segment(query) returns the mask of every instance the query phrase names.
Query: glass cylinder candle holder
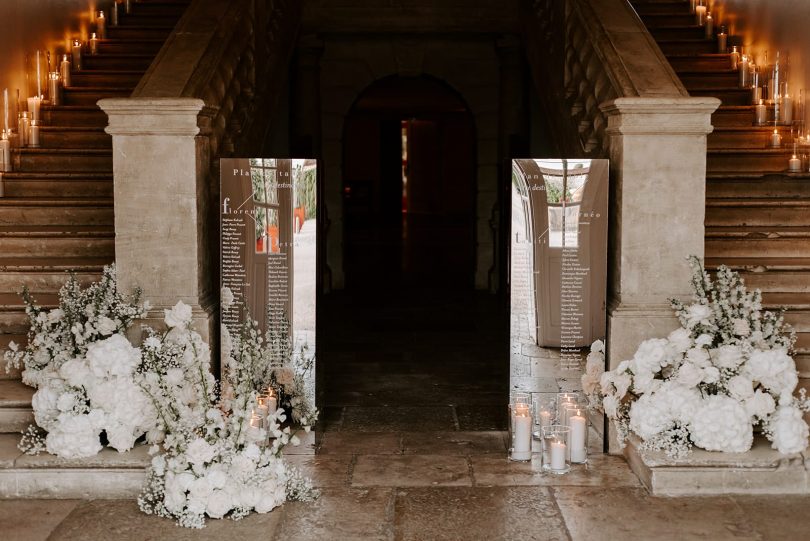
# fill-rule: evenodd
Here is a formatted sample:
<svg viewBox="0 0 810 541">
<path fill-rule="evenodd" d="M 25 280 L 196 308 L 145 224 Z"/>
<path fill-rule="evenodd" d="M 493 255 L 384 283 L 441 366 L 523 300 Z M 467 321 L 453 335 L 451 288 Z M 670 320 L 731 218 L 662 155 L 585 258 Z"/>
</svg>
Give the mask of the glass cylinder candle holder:
<svg viewBox="0 0 810 541">
<path fill-rule="evenodd" d="M 248 435 L 249 439 L 255 442 L 263 440 L 265 436 L 264 429 L 264 423 L 262 418 L 260 414 L 254 410 L 251 415 L 249 420 Z"/>
<path fill-rule="evenodd" d="M 565 407 L 570 404 L 575 404 L 578 400 L 578 394 L 571 392 L 566 392 L 562 393 L 557 393 L 556 402 L 556 407 L 555 424 L 562 424 L 562 420 L 564 416 Z"/>
<path fill-rule="evenodd" d="M 551 425 L 542 429 L 542 469 L 553 474 L 564 474 L 570 471 L 570 464 L 569 453 L 567 447 L 567 442 L 569 438 L 570 428 L 560 425 Z"/>
<path fill-rule="evenodd" d="M 555 400 L 547 397 L 538 397 L 533 400 L 533 404 L 535 431 L 532 436 L 538 440 L 542 438 L 542 428 L 549 426 L 554 423 L 556 412 Z"/>
<path fill-rule="evenodd" d="M 40 148 L 40 126 L 38 120 L 31 120 L 29 126 L 29 147 L 36 148 Z"/>
<path fill-rule="evenodd" d="M 11 144 L 8 132 L 4 129 L 0 138 L 0 172 L 10 172 L 12 164 L 11 161 Z"/>
<path fill-rule="evenodd" d="M 531 460 L 532 432 L 533 423 L 531 409 L 531 398 L 530 393 L 514 393 L 512 400 L 509 406 L 509 438 L 510 444 L 509 459 L 515 461 L 527 461 Z"/>
</svg>

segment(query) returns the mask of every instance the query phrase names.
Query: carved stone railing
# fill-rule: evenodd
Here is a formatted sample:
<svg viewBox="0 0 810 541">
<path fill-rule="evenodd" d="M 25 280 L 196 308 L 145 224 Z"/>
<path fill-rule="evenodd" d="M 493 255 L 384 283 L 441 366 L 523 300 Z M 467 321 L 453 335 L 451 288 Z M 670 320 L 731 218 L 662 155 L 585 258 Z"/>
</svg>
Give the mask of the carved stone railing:
<svg viewBox="0 0 810 541">
<path fill-rule="evenodd" d="M 192 306 L 197 326 L 204 334 L 213 333 L 218 293 L 218 229 L 219 157 L 260 155 L 276 105 L 283 90 L 301 19 L 301 3 L 297 0 L 193 0 L 130 98 L 100 100 L 99 105 L 110 116 L 107 132 L 113 135 L 116 256 L 119 280 L 124 288 L 141 287 L 155 308 L 149 319 L 160 320 L 163 308 L 173 305 L 179 299 Z"/>
<path fill-rule="evenodd" d="M 542 94 L 545 109 L 556 133 L 559 153 L 571 156 L 602 157 L 608 155 L 607 116 L 599 109 L 602 103 L 620 97 L 683 97 L 689 95 L 627 0 L 534 0 L 529 8 L 525 32 L 527 52 L 536 86 L 545 90 Z"/>
</svg>

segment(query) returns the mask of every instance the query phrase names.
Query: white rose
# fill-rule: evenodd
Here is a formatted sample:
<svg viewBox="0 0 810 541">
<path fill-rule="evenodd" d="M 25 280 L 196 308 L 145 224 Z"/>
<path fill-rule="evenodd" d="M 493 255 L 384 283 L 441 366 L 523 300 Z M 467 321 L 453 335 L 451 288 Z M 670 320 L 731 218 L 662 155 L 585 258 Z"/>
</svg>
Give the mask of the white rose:
<svg viewBox="0 0 810 541">
<path fill-rule="evenodd" d="M 753 381 L 758 381 L 767 389 L 777 394 L 792 394 L 798 382 L 798 377 L 793 359 L 789 356 L 784 348 L 779 348 L 770 350 L 754 350 L 745 364 L 743 370 Z"/>
<path fill-rule="evenodd" d="M 633 389 L 637 394 L 650 393 L 655 392 L 661 385 L 662 381 L 654 378 L 654 375 L 650 372 L 637 373 L 633 378 Z"/>
<path fill-rule="evenodd" d="M 163 503 L 168 511 L 174 514 L 179 514 L 186 506 L 186 496 L 185 491 L 181 491 L 178 486 L 173 486 L 170 490 L 167 485 L 164 495 L 164 499 Z"/>
<path fill-rule="evenodd" d="M 156 475 L 163 476 L 166 470 L 166 461 L 164 455 L 159 455 L 154 457 L 153 457 L 151 462 L 151 466 Z"/>
<path fill-rule="evenodd" d="M 186 452 L 186 456 L 190 464 L 198 466 L 204 465 L 204 463 L 209 462 L 215 457 L 215 448 L 209 444 L 202 438 L 197 438 L 188 445 Z"/>
<path fill-rule="evenodd" d="M 711 366 L 709 367 L 703 368 L 703 381 L 706 383 L 717 383 L 720 379 L 720 371 L 715 367 Z"/>
<path fill-rule="evenodd" d="M 713 341 L 713 337 L 706 333 L 699 335 L 695 341 L 696 346 L 701 347 L 711 345 Z"/>
<path fill-rule="evenodd" d="M 775 401 L 771 395 L 758 390 L 750 395 L 748 398 L 744 400 L 743 405 L 746 411 L 751 418 L 765 419 L 772 413 L 775 411 L 776 407 Z"/>
<path fill-rule="evenodd" d="M 294 372 L 289 368 L 275 368 L 274 371 L 275 378 L 278 383 L 286 388 L 290 386 L 294 383 Z"/>
<path fill-rule="evenodd" d="M 56 404 L 57 408 L 60 412 L 67 412 L 72 410 L 77 404 L 77 398 L 75 394 L 70 392 L 64 392 L 60 394 Z"/>
<path fill-rule="evenodd" d="M 206 509 L 206 514 L 212 518 L 218 519 L 224 517 L 233 507 L 232 497 L 222 490 L 215 490 L 208 498 Z"/>
<path fill-rule="evenodd" d="M 102 448 L 100 441 L 100 432 L 97 426 L 95 415 L 81 415 L 61 414 L 54 427 L 46 437 L 46 448 L 48 452 L 63 458 L 71 459 L 89 457 L 97 454 Z"/>
<path fill-rule="evenodd" d="M 669 358 L 668 343 L 666 339 L 649 339 L 642 342 L 633 357 L 631 367 L 634 374 L 642 372 L 647 372 L 656 373 L 672 359 Z"/>
<path fill-rule="evenodd" d="M 686 312 L 687 326 L 691 329 L 698 325 L 710 325 L 713 314 L 712 309 L 708 306 L 703 304 L 695 303 L 696 304 L 689 305 Z"/>
<path fill-rule="evenodd" d="M 750 378 L 740 375 L 732 377 L 728 381 L 727 386 L 730 396 L 738 400 L 743 401 L 753 396 L 754 394 L 753 384 Z"/>
<path fill-rule="evenodd" d="M 134 447 L 136 439 L 140 434 L 135 434 L 132 427 L 120 424 L 121 423 L 113 423 L 106 427 L 106 433 L 110 447 L 122 452 L 128 451 Z"/>
<path fill-rule="evenodd" d="M 748 321 L 744 319 L 739 318 L 733 320 L 733 330 L 734 334 L 741 337 L 745 337 L 749 335 L 751 331 L 750 325 Z"/>
<path fill-rule="evenodd" d="M 222 489 L 226 484 L 228 480 L 228 476 L 223 466 L 219 465 L 215 465 L 210 468 L 206 476 L 209 482 L 214 489 Z"/>
<path fill-rule="evenodd" d="M 688 330 L 683 328 L 679 328 L 669 334 L 667 339 L 674 349 L 679 353 L 683 353 L 693 346 L 691 336 Z"/>
<path fill-rule="evenodd" d="M 68 382 L 71 386 L 78 387 L 85 387 L 89 386 L 94 378 L 87 364 L 84 360 L 76 359 L 71 359 L 62 364 L 59 370 L 59 375 Z"/>
<path fill-rule="evenodd" d="M 675 377 L 676 381 L 682 385 L 688 388 L 696 387 L 702 380 L 704 376 L 704 371 L 691 362 L 687 361 L 682 365 L 679 368 Z"/>
<path fill-rule="evenodd" d="M 64 312 L 61 308 L 57 308 L 49 311 L 47 317 L 48 323 L 55 323 L 62 320 L 64 316 Z"/>
<path fill-rule="evenodd" d="M 709 351 L 710 355 L 715 366 L 727 369 L 735 369 L 744 362 L 743 352 L 739 346 L 731 345 L 723 345 L 715 349 Z"/>
<path fill-rule="evenodd" d="M 188 326 L 192 320 L 192 311 L 191 307 L 185 304 L 181 300 L 170 310 L 164 310 L 164 320 L 167 326 L 171 328 L 182 327 Z"/>
<path fill-rule="evenodd" d="M 632 383 L 632 379 L 630 375 L 625 373 L 617 375 L 613 378 L 613 383 L 616 390 L 616 396 L 619 398 L 623 398 L 627 393 Z"/>
</svg>

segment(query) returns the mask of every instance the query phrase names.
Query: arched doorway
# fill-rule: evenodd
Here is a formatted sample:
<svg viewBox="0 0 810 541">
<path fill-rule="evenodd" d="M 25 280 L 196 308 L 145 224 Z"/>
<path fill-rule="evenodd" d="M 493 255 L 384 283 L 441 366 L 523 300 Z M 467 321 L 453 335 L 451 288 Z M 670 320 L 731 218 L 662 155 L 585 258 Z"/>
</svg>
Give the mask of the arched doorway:
<svg viewBox="0 0 810 541">
<path fill-rule="evenodd" d="M 375 82 L 358 97 L 344 123 L 343 194 L 344 233 L 344 268 L 347 289 L 406 287 L 448 287 L 464 290 L 473 287 L 475 247 L 475 131 L 473 118 L 465 103 L 451 88 L 433 78 L 393 76 Z"/>
</svg>

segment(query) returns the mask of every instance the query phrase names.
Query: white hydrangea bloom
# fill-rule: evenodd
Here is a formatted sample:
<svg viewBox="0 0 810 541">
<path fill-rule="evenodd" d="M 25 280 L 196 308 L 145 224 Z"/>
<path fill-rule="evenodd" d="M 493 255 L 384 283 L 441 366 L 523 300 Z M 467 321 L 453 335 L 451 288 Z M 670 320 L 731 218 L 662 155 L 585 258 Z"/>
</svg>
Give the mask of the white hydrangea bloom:
<svg viewBox="0 0 810 541">
<path fill-rule="evenodd" d="M 744 452 L 750 449 L 753 442 L 753 429 L 750 416 L 738 401 L 725 395 L 713 395 L 703 399 L 699 408 L 695 412 L 690 427 L 691 436 L 695 445 L 701 448 L 712 451 L 735 452 Z"/>
</svg>

